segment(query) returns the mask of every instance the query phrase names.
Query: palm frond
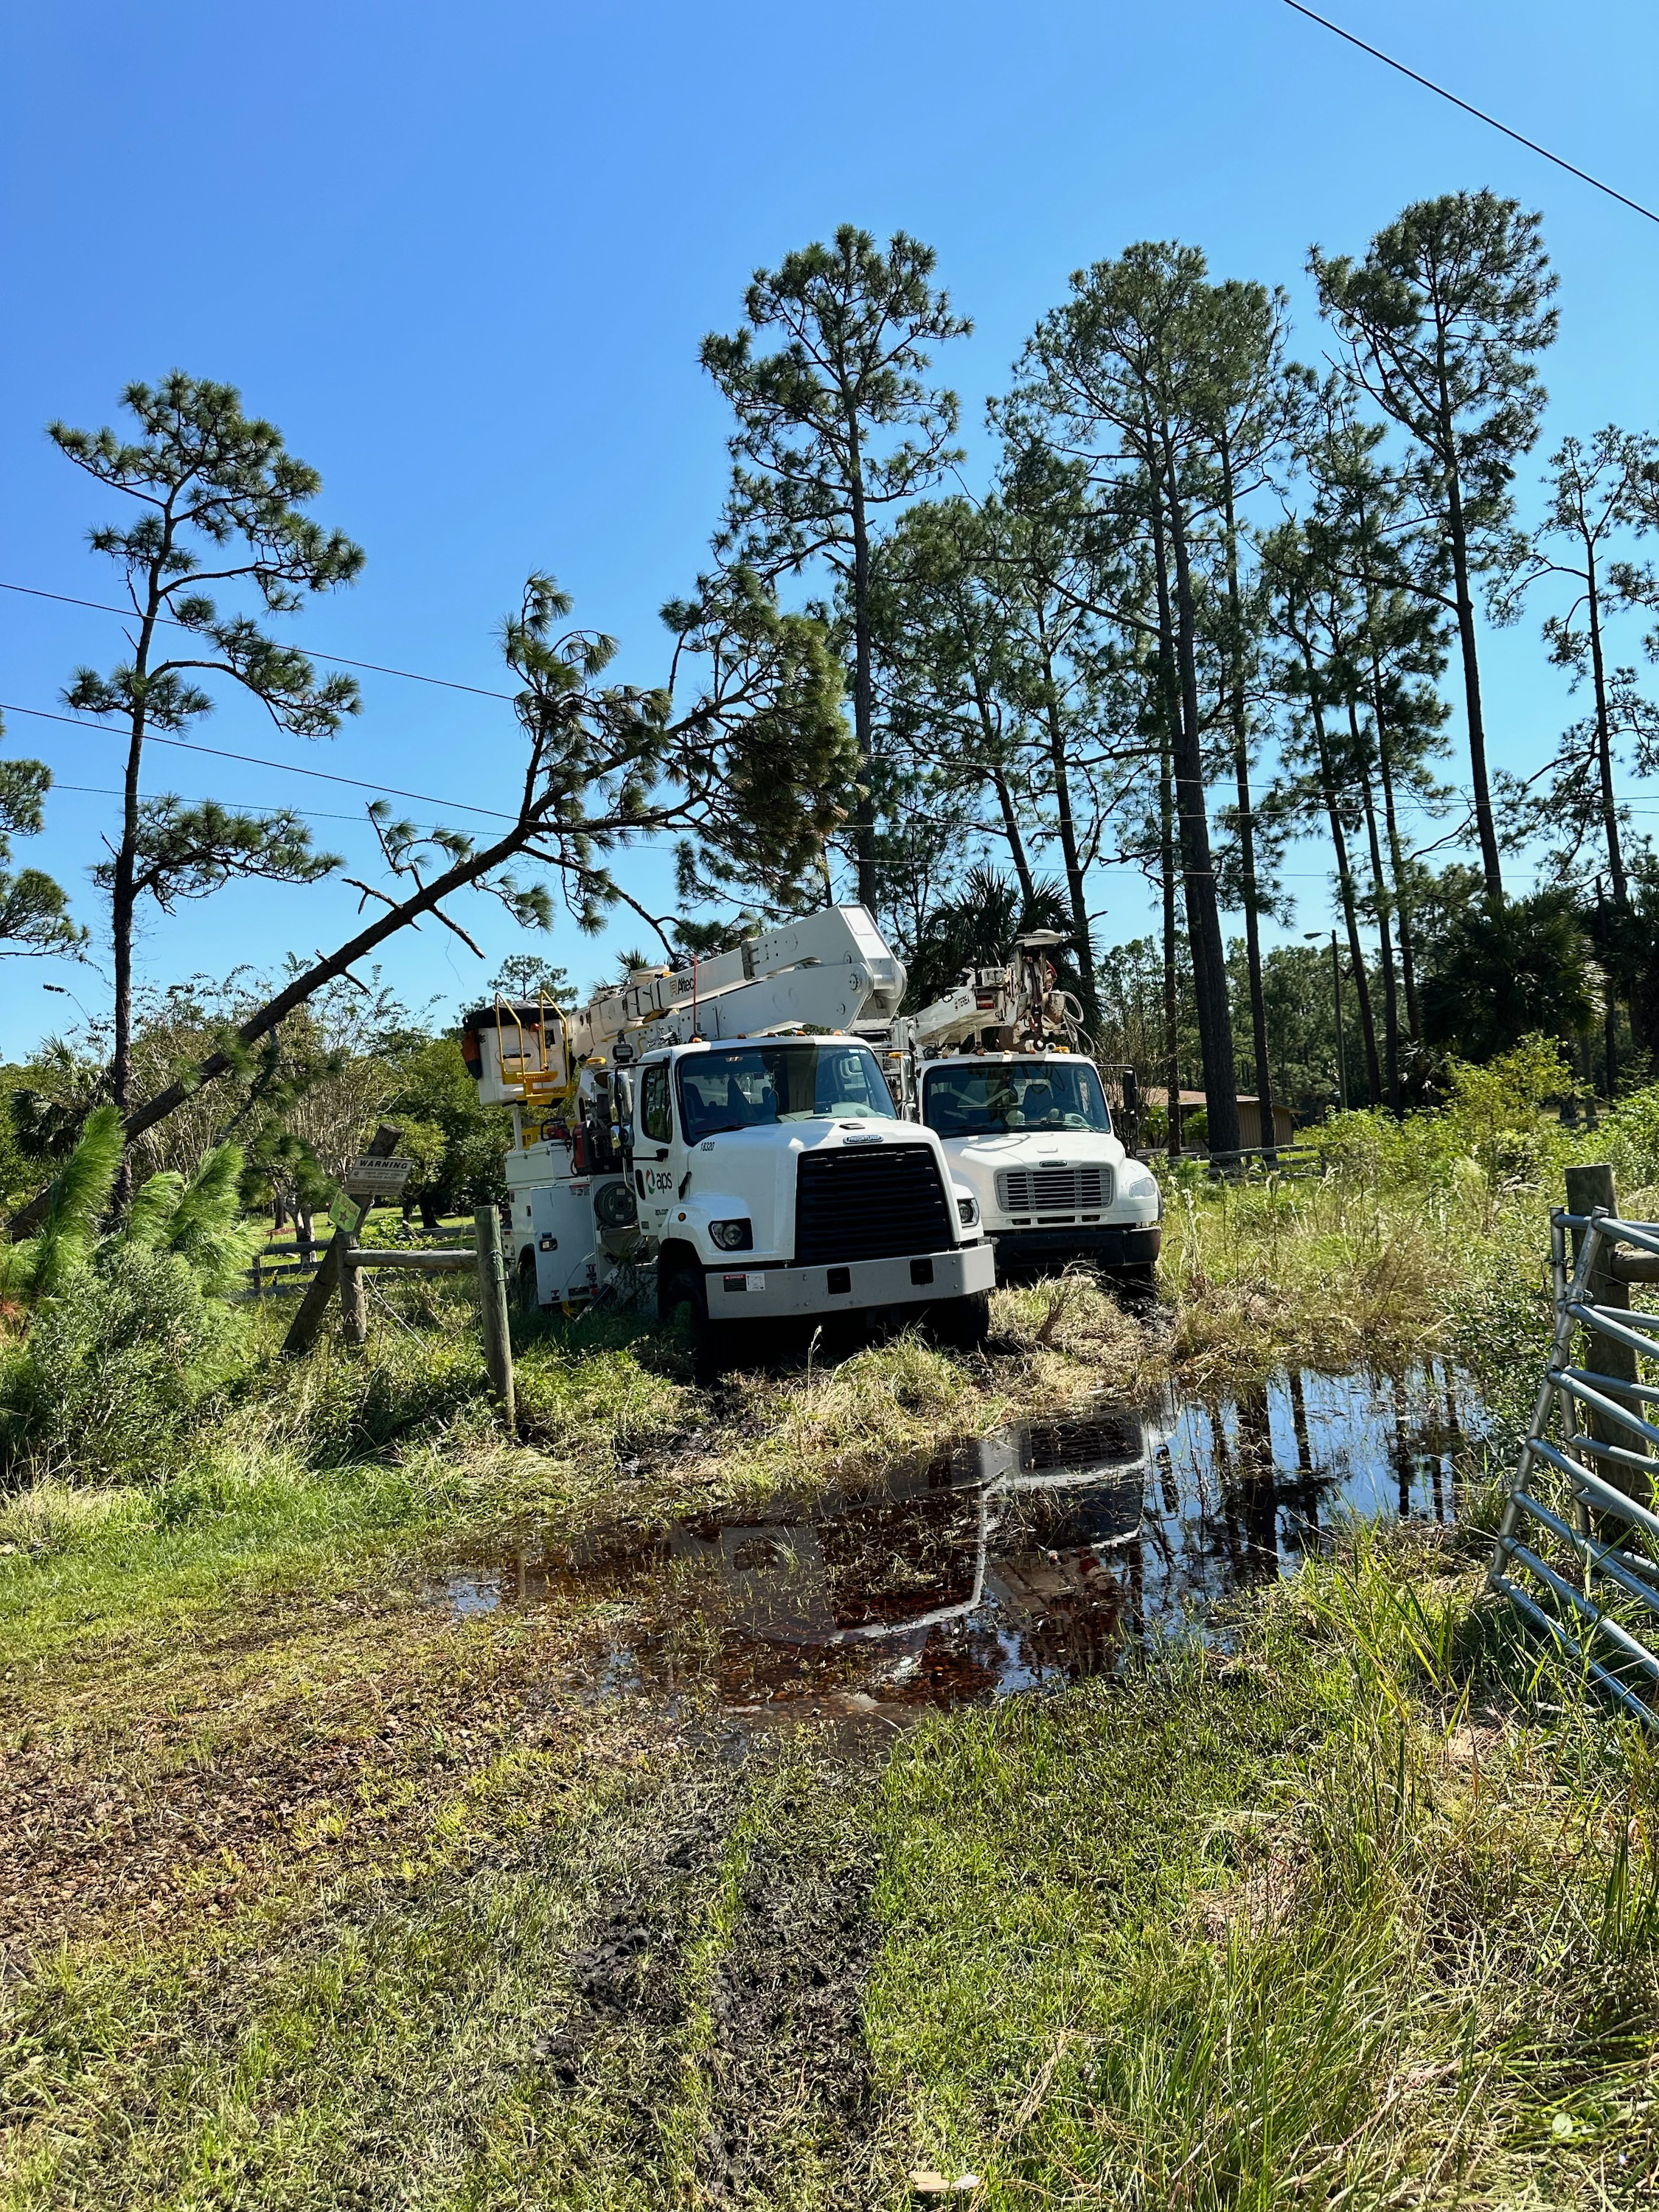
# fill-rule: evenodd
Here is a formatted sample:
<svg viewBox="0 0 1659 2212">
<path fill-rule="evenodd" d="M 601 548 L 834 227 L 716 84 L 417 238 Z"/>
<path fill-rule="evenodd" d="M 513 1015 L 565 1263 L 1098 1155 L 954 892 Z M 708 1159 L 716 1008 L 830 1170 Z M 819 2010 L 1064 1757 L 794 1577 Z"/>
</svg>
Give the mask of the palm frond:
<svg viewBox="0 0 1659 2212">
<path fill-rule="evenodd" d="M 186 1261 L 204 1290 L 224 1289 L 244 1264 L 245 1249 L 252 1231 L 240 1218 L 240 1181 L 245 1163 L 241 1147 L 228 1141 L 207 1154 L 173 1212 L 161 1243 Z"/>
<path fill-rule="evenodd" d="M 88 1260 L 100 1218 L 106 1209 L 125 1151 L 124 1121 L 117 1107 L 107 1103 L 94 1109 L 88 1117 L 75 1149 L 53 1184 L 45 1222 L 31 1249 L 20 1286 L 26 1302 L 33 1305 L 53 1293 Z"/>
</svg>

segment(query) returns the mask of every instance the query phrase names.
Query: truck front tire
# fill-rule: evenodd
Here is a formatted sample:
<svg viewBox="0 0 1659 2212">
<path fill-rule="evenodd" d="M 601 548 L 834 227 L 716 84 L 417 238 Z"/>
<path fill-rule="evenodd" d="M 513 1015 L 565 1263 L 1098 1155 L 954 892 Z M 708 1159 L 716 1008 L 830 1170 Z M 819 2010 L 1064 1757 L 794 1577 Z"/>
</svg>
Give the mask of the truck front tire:
<svg viewBox="0 0 1659 2212">
<path fill-rule="evenodd" d="M 932 1308 L 930 1316 L 932 1330 L 938 1340 L 954 1348 L 974 1351 L 984 1344 L 990 1332 L 990 1292 L 980 1291 L 938 1304 Z"/>
<path fill-rule="evenodd" d="M 714 1379 L 732 1361 L 732 1333 L 728 1326 L 711 1322 L 708 1312 L 706 1279 L 700 1267 L 677 1266 L 661 1278 L 659 1297 L 659 1316 L 663 1326 L 672 1328 L 688 1310 L 695 1369 L 699 1379 Z"/>
<path fill-rule="evenodd" d="M 680 1265 L 660 1277 L 659 1297 L 659 1319 L 664 1326 L 673 1326 L 684 1309 L 690 1308 L 690 1327 L 700 1338 L 709 1327 L 705 1280 L 700 1270 Z"/>
</svg>

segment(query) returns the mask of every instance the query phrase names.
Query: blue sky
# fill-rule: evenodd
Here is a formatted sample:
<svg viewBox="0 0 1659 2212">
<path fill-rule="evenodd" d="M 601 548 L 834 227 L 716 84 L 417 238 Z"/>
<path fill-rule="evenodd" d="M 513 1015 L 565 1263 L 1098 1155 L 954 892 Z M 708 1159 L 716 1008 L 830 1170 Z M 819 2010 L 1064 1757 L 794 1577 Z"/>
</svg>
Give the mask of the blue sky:
<svg viewBox="0 0 1659 2212">
<path fill-rule="evenodd" d="M 1276 0 L 1190 0 L 1179 10 L 1121 4 L 764 6 L 295 4 L 279 9 L 76 5 L 9 11 L 0 35 L 0 281 L 8 341 L 0 356 L 0 580 L 108 599 L 114 575 L 82 542 L 110 503 L 47 445 L 44 422 L 110 420 L 121 384 L 175 367 L 234 381 L 325 478 L 319 511 L 367 547 L 362 580 L 290 626 L 314 647 L 498 686 L 494 629 L 532 566 L 553 568 L 587 621 L 620 636 L 620 674 L 654 682 L 665 665 L 656 608 L 696 574 L 726 480 L 724 409 L 696 362 L 700 335 L 736 325 L 749 270 L 845 221 L 921 235 L 975 333 L 941 360 L 982 471 L 982 404 L 1073 269 L 1147 235 L 1198 242 L 1217 273 L 1287 283 L 1304 358 L 1323 343 L 1301 270 L 1309 242 L 1355 251 L 1409 198 L 1486 184 L 1540 208 L 1561 284 L 1544 453 L 1564 431 L 1659 425 L 1653 370 L 1659 230 L 1340 43 Z M 1638 198 L 1659 205 L 1652 111 L 1659 18 L 1635 0 L 1332 0 L 1328 13 Z M 487 700 L 370 676 L 362 717 L 323 748 L 279 736 L 252 705 L 226 696 L 202 741 L 492 806 L 513 790 L 519 749 L 508 709 Z M 301 890 L 240 885 L 147 929 L 140 968 L 151 979 L 262 969 L 346 933 L 356 896 L 336 884 Z M 108 617 L 0 592 L 0 699 L 50 709 L 76 664 L 115 659 L 119 630 Z M 360 793 L 246 766 L 157 752 L 149 787 L 315 810 L 318 841 L 368 865 Z M 1574 711 L 1528 623 L 1488 645 L 1489 722 L 1498 761 L 1533 766 Z M 11 960 L 0 969 L 0 1054 L 16 1055 L 70 1014 L 52 981 L 95 1011 L 106 988 L 95 970 Z M 60 874 L 89 923 L 99 916 L 85 874 L 115 816 L 113 799 L 60 788 L 25 857 Z M 408 998 L 454 1006 L 488 974 L 445 932 L 389 948 L 385 972 Z M 115 740 L 13 714 L 6 747 L 48 759 L 63 786 L 114 784 Z M 1139 878 L 1102 884 L 1109 939 L 1151 924 Z M 1308 929 L 1329 911 L 1317 853 L 1289 861 Z M 542 949 L 587 978 L 606 957 L 565 924 Z M 523 940 L 481 901 L 465 915 L 493 960 Z"/>
</svg>

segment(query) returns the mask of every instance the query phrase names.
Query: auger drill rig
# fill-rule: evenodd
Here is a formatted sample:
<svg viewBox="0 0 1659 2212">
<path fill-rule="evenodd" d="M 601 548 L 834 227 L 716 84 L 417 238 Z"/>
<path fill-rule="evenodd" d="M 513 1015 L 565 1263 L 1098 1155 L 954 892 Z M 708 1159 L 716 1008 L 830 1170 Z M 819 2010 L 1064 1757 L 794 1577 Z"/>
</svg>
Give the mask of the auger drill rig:
<svg viewBox="0 0 1659 2212">
<path fill-rule="evenodd" d="M 1130 1157 L 1114 1128 L 1099 1067 L 1084 1048 L 1081 1006 L 1060 987 L 1052 954 L 1066 940 L 1055 931 L 1031 931 L 1018 938 L 1009 965 L 968 970 L 955 991 L 893 1024 L 889 1039 L 889 1072 L 907 1114 L 940 1139 L 953 1173 L 975 1194 L 984 1232 L 996 1245 L 1000 1267 L 1051 1264 L 1080 1257 L 1110 1273 L 1143 1279 L 1155 1268 L 1161 1245 L 1162 1195 L 1150 1168 Z"/>
</svg>

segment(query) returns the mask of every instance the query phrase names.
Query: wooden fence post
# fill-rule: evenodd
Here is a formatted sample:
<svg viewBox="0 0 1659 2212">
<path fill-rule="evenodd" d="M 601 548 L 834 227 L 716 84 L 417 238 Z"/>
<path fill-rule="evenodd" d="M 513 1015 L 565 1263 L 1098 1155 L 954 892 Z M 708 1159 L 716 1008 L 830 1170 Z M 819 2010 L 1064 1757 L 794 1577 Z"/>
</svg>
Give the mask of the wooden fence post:
<svg viewBox="0 0 1659 2212">
<path fill-rule="evenodd" d="M 1618 1210 L 1613 1169 L 1607 1163 L 1565 1169 L 1566 1204 L 1569 1213 L 1588 1217 L 1599 1207 L 1617 1217 Z M 1626 1311 L 1632 1304 L 1627 1282 L 1613 1271 L 1614 1253 L 1604 1243 L 1585 1286 L 1585 1303 Z M 1640 1381 L 1638 1356 L 1633 1349 L 1598 1334 L 1589 1339 L 1593 1348 L 1589 1356 L 1597 1370 L 1616 1382 L 1635 1384 Z M 1597 1462 L 1603 1480 L 1645 1504 L 1650 1497 L 1650 1484 L 1635 1468 L 1609 1459 Z M 1590 1436 L 1598 1443 L 1639 1450 L 1641 1443 L 1631 1432 L 1591 1411 L 1588 1423 Z M 1576 1229 L 1571 1232 L 1572 1260 L 1576 1267 L 1585 1233 Z M 1643 1411 L 1640 1401 L 1621 1391 L 1611 1393 L 1636 1413 Z"/>
<path fill-rule="evenodd" d="M 355 1346 L 362 1346 L 367 1341 L 367 1286 L 363 1269 L 351 1264 L 350 1255 L 356 1243 L 356 1232 L 342 1230 L 338 1237 L 343 1247 L 341 1285 L 343 1340 Z"/>
<path fill-rule="evenodd" d="M 340 1285 L 343 1271 L 342 1263 L 346 1240 L 343 1232 L 337 1231 L 326 1249 L 321 1265 L 312 1278 L 283 1345 L 281 1356 L 284 1358 L 296 1357 L 308 1350 L 320 1331 L 331 1297 Z"/>
<path fill-rule="evenodd" d="M 475 1210 L 478 1287 L 484 1349 L 491 1387 L 501 1407 L 509 1434 L 515 1431 L 514 1386 L 507 1294 L 506 1275 L 499 1209 L 493 1204 Z"/>
</svg>

